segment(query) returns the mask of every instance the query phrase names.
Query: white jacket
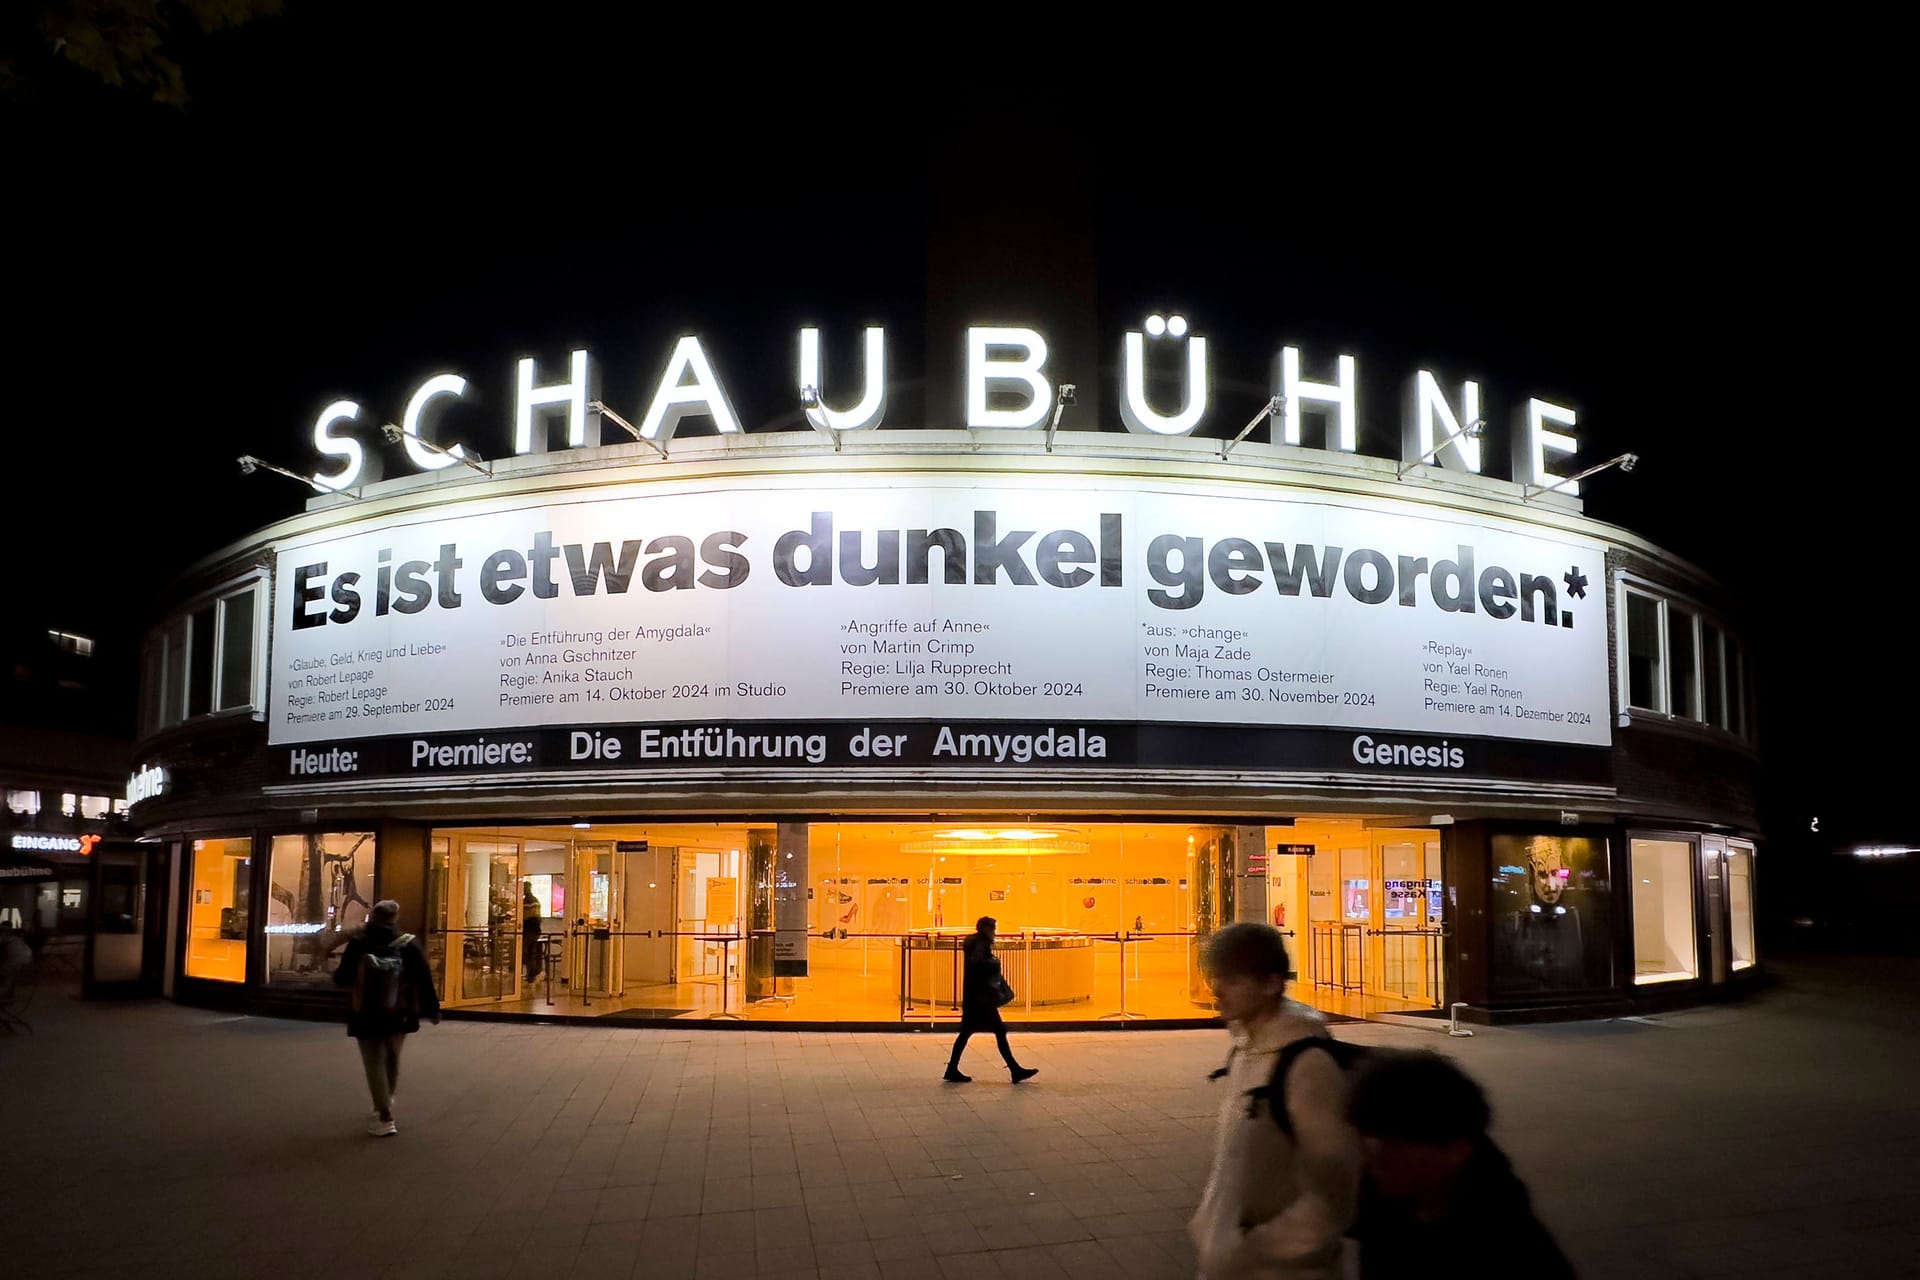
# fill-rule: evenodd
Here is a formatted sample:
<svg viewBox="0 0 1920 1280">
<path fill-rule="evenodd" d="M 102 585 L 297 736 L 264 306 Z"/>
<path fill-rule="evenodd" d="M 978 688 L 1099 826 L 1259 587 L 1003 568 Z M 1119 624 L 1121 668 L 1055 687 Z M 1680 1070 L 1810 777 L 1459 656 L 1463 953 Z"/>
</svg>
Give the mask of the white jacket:
<svg viewBox="0 0 1920 1280">
<path fill-rule="evenodd" d="M 1276 1124 L 1264 1101 L 1250 1105 L 1248 1091 L 1269 1084 L 1281 1047 L 1302 1037 L 1327 1035 L 1325 1019 L 1313 1009 L 1287 999 L 1273 1015 L 1232 1032 L 1235 1046 L 1227 1077 L 1215 1083 L 1228 1091 L 1221 1104 L 1215 1153 L 1207 1187 L 1189 1228 L 1204 1280 L 1300 1280 L 1341 1275 L 1342 1236 L 1354 1217 L 1361 1163 L 1358 1138 L 1346 1121 L 1347 1080 L 1331 1054 L 1313 1051 L 1295 1057 L 1283 1086 L 1294 1136 L 1291 1142 Z"/>
</svg>

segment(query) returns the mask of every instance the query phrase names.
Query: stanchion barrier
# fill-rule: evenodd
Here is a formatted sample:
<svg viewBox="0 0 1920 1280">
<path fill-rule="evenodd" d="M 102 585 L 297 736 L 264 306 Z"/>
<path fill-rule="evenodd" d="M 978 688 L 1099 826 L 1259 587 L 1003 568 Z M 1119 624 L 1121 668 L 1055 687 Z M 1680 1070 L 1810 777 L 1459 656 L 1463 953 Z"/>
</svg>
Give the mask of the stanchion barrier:
<svg viewBox="0 0 1920 1280">
<path fill-rule="evenodd" d="M 1443 929 L 1435 927 L 1420 928 L 1386 928 L 1366 931 L 1368 937 L 1381 937 L 1381 962 L 1386 972 L 1380 975 L 1379 988 L 1411 1002 L 1404 976 L 1407 967 L 1406 949 L 1409 944 L 1417 942 L 1421 949 L 1418 968 L 1422 970 L 1430 1003 L 1436 1010 L 1442 1004 L 1441 971 L 1438 963 L 1441 953 L 1440 940 L 1443 936 Z M 1395 958 L 1402 976 L 1396 991 L 1393 976 Z M 1390 947 L 1397 952 L 1389 957 Z"/>
</svg>

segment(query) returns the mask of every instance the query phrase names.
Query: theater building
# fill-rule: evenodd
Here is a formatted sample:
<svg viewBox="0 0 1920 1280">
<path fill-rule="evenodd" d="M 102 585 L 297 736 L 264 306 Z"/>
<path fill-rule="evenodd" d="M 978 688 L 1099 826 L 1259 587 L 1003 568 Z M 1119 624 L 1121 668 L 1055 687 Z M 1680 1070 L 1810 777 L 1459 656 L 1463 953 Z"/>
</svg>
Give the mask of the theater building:
<svg viewBox="0 0 1920 1280">
<path fill-rule="evenodd" d="M 980 915 L 997 917 L 1017 1020 L 1124 1027 L 1210 1017 L 1197 948 L 1224 922 L 1267 920 L 1289 937 L 1300 997 L 1338 1014 L 1439 1013 L 1486 1020 L 1613 1013 L 1711 997 L 1753 975 L 1757 821 L 1752 678 L 1733 605 L 1707 575 L 1630 532 L 1586 517 L 1567 473 L 1574 415 L 1540 399 L 1515 405 L 1511 466 L 1486 475 L 1475 388 L 1414 374 L 1403 455 L 1371 457 L 1353 448 L 1351 363 L 1279 352 L 1274 393 L 1248 432 L 1210 404 L 1204 339 L 1158 315 L 1121 338 L 1115 421 L 1077 422 L 1030 329 L 970 329 L 966 402 L 933 426 L 885 419 L 884 334 L 867 332 L 867 391 L 820 386 L 817 332 L 802 331 L 795 430 L 743 430 L 697 338 L 683 338 L 636 426 L 594 398 L 587 352 L 518 368 L 513 453 L 483 466 L 429 443 L 436 402 L 463 394 L 463 377 L 429 378 L 400 413 L 336 402 L 315 424 L 316 445 L 341 461 L 306 508 L 196 566 L 148 642 L 132 818 L 166 853 L 168 989 L 180 1001 L 272 1011 L 337 1010 L 330 977 L 346 935 L 381 896 L 398 899 L 454 1012 L 504 1016 L 908 1026 L 953 1019 L 958 940 Z M 374 482 L 357 469 L 390 412 L 417 472 Z"/>
</svg>

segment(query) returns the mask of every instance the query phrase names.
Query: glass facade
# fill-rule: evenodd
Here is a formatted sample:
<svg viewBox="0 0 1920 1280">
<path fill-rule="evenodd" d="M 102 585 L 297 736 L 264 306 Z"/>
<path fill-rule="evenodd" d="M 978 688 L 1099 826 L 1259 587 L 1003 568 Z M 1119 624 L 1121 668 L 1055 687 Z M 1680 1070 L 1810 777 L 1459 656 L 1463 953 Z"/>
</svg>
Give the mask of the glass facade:
<svg viewBox="0 0 1920 1280">
<path fill-rule="evenodd" d="M 1006 1016 L 1031 1020 L 1207 1017 L 1212 998 L 1196 958 L 1205 935 L 1233 920 L 1264 920 L 1281 929 L 1294 952 L 1300 996 L 1331 1006 L 1433 1007 L 1442 995 L 1440 844 L 1435 831 L 1369 831 L 1357 820 L 1327 820 L 1287 828 L 1170 823 L 949 822 L 734 822 L 443 828 L 431 834 L 427 948 L 444 1001 L 455 1007 L 641 1017 L 732 1016 L 863 1022 L 955 1018 L 960 942 L 984 914 L 998 921 L 999 954 L 1018 996 Z"/>
<path fill-rule="evenodd" d="M 1234 921 L 1264 921 L 1280 930 L 1289 949 L 1294 997 L 1343 1016 L 1438 1008 L 1460 996 L 1448 937 L 1484 918 L 1486 965 L 1467 1002 L 1522 1007 L 1629 993 L 1754 965 L 1753 846 L 1742 842 L 1655 832 L 1625 833 L 1616 908 L 1612 842 L 1604 836 L 1493 830 L 1465 837 L 1459 856 L 1491 855 L 1488 911 L 1455 921 L 1441 830 L 1385 827 L 1378 818 L 1302 817 L 1279 825 L 1051 820 L 1023 815 L 1019 819 L 593 822 L 443 827 L 426 832 L 424 889 L 403 892 L 408 929 L 418 929 L 444 1004 L 471 1012 L 644 1020 L 717 1018 L 859 1024 L 957 1021 L 962 942 L 982 915 L 996 918 L 999 956 L 1017 996 L 1003 1012 L 1013 1022 L 1208 1019 L 1213 996 L 1198 959 L 1209 934 Z M 249 900 L 254 842 L 240 837 L 193 840 L 187 848 L 184 976 L 275 989 L 326 988 L 347 935 L 364 923 L 387 870 L 407 884 L 417 873 L 382 866 L 372 832 L 283 833 L 262 840 L 259 920 Z M 45 885 L 47 915 L 59 913 L 61 886 Z"/>
<path fill-rule="evenodd" d="M 189 977 L 237 983 L 245 981 L 251 881 L 252 839 L 243 837 L 192 840 L 186 882 L 189 886 L 189 907 L 184 972 Z"/>
</svg>

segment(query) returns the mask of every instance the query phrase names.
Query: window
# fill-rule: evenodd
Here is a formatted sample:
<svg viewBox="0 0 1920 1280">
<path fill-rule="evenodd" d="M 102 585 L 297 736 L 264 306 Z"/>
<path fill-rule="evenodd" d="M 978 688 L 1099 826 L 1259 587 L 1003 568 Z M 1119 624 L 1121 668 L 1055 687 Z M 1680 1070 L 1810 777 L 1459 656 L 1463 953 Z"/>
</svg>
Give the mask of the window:
<svg viewBox="0 0 1920 1280">
<path fill-rule="evenodd" d="M 56 630 L 48 630 L 48 638 L 55 646 L 78 656 L 87 657 L 93 656 L 95 649 L 95 641 L 87 636 Z"/>
<path fill-rule="evenodd" d="M 1664 710 L 1661 649 L 1659 626 L 1659 600 L 1630 591 L 1627 595 L 1627 663 L 1630 706 L 1657 711 Z"/>
<path fill-rule="evenodd" d="M 251 705 L 253 693 L 252 670 L 254 651 L 256 592 L 249 590 L 223 600 L 221 614 L 220 671 L 218 710 L 227 710 Z"/>
<path fill-rule="evenodd" d="M 1742 650 L 1738 640 L 1691 602 L 1656 594 L 1655 588 L 1622 579 L 1620 588 L 1619 681 L 1625 710 L 1665 715 L 1751 738 L 1751 726 Z"/>
<path fill-rule="evenodd" d="M 1743 737 L 1752 737 L 1748 709 L 1743 649 L 1728 638 L 1728 690 L 1730 730 Z"/>
<path fill-rule="evenodd" d="M 1754 914 L 1752 893 L 1754 849 L 1744 846 L 1729 846 L 1726 856 L 1730 934 L 1730 969 L 1737 971 L 1755 964 Z"/>
<path fill-rule="evenodd" d="M 82 795 L 79 802 L 79 816 L 84 819 L 97 820 L 106 818 L 111 810 L 111 800 L 107 797 Z"/>
<path fill-rule="evenodd" d="M 1669 701 L 1668 707 L 1672 715 L 1695 720 L 1702 720 L 1697 648 L 1696 615 L 1676 604 L 1668 604 Z"/>
<path fill-rule="evenodd" d="M 8 809 L 18 814 L 31 815 L 39 813 L 41 805 L 41 796 L 37 790 L 17 790 L 9 789 L 6 793 L 6 802 Z"/>
<path fill-rule="evenodd" d="M 193 613 L 189 619 L 188 650 L 189 675 L 186 693 L 187 698 L 186 717 L 203 716 L 212 709 L 212 690 L 214 667 L 214 606 L 209 606 Z"/>
<path fill-rule="evenodd" d="M 59 812 L 65 816 L 77 816 L 79 799 L 75 793 L 63 793 Z"/>
<path fill-rule="evenodd" d="M 1609 841 L 1600 838 L 1554 835 L 1495 835 L 1492 839 L 1493 869 L 1491 907 L 1493 927 L 1491 990 L 1498 997 L 1524 998 L 1542 994 L 1609 990 L 1614 984 Z"/>
<path fill-rule="evenodd" d="M 148 638 L 142 647 L 140 677 L 140 735 L 144 737 L 158 731 L 166 722 L 163 714 L 165 678 L 164 658 L 165 650 L 163 637 L 156 633 Z"/>
<path fill-rule="evenodd" d="M 374 902 L 375 840 L 371 832 L 277 835 L 271 845 L 270 888 L 265 927 L 268 982 L 280 984 L 317 984 L 330 982 L 349 932 L 363 926 Z"/>
<path fill-rule="evenodd" d="M 188 614 L 173 619 L 149 638 L 142 655 L 142 733 L 152 733 L 187 719 L 217 711 L 254 708 L 258 705 L 259 585 L 257 581 L 224 593 Z"/>
<path fill-rule="evenodd" d="M 162 638 L 163 650 L 162 695 L 160 727 L 180 722 L 185 716 L 188 647 L 188 619 L 183 616 L 173 620 L 164 631 Z"/>
<path fill-rule="evenodd" d="M 185 974 L 190 977 L 238 983 L 245 980 L 248 925 L 250 901 L 252 840 L 244 838 L 194 840 L 189 871 L 191 893 Z"/>
<path fill-rule="evenodd" d="M 1703 619 L 1701 624 L 1702 642 L 1702 684 L 1704 699 L 1704 719 L 1706 723 L 1722 729 L 1730 728 L 1726 712 L 1725 664 L 1722 647 L 1723 634 L 1717 626 Z"/>
<path fill-rule="evenodd" d="M 1693 845 L 1690 841 L 1635 838 L 1630 842 L 1636 985 L 1695 979 L 1698 972 L 1694 914 Z"/>
</svg>

